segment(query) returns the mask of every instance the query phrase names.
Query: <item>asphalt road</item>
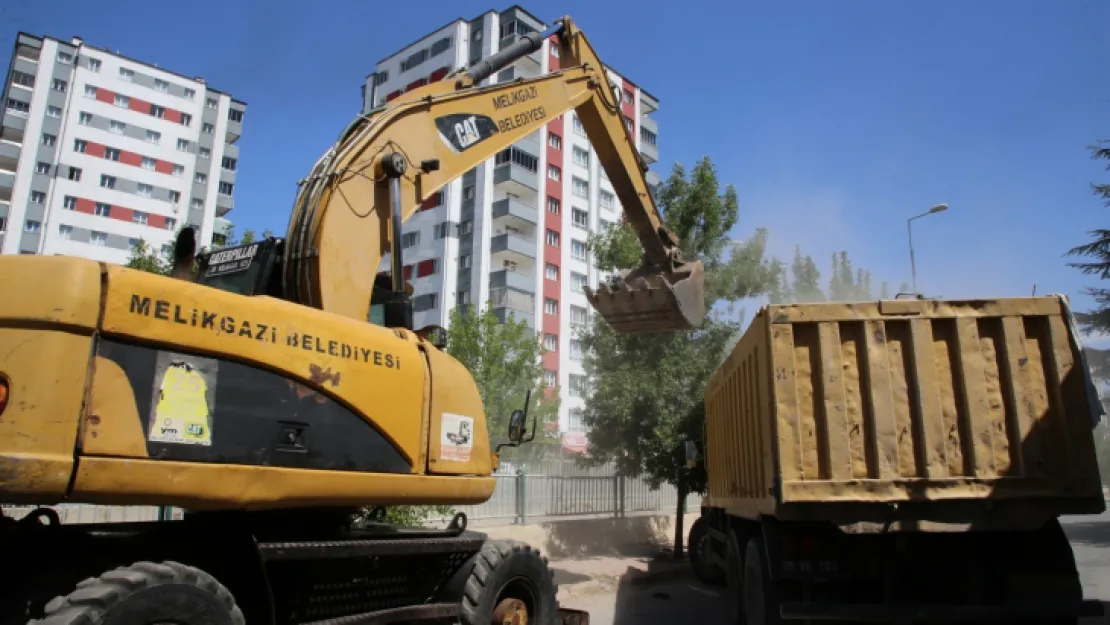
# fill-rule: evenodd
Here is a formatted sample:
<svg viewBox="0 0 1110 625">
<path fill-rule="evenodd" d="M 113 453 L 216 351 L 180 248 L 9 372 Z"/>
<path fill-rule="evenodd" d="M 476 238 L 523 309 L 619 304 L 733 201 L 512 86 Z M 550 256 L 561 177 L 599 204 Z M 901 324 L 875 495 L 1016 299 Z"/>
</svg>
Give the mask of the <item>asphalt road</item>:
<svg viewBox="0 0 1110 625">
<path fill-rule="evenodd" d="M 621 586 L 616 592 L 573 597 L 562 602 L 568 607 L 590 611 L 590 625 L 682 625 L 695 622 L 710 625 L 724 625 L 728 623 L 727 614 L 719 589 L 706 586 L 687 575 L 651 583 Z M 1065 529 L 1071 540 L 1081 572 L 1086 598 L 1103 600 L 1110 613 L 1110 513 L 1098 516 L 1076 517 L 1063 519 Z M 1082 625 L 1110 625 L 1110 617 L 1101 619 L 1089 619 Z"/>
</svg>

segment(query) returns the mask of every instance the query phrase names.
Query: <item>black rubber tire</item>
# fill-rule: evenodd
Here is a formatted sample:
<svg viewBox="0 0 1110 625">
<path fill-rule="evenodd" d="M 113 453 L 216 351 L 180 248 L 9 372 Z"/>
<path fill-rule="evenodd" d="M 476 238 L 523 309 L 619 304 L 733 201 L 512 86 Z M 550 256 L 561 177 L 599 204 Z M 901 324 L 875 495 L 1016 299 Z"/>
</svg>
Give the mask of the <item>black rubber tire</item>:
<svg viewBox="0 0 1110 625">
<path fill-rule="evenodd" d="M 713 549 L 713 540 L 709 533 L 708 522 L 704 517 L 700 517 L 693 522 L 689 533 L 687 550 L 694 574 L 703 583 L 714 586 L 722 586 L 726 584 L 726 575 L 724 571 L 705 557 L 705 551 Z"/>
<path fill-rule="evenodd" d="M 465 584 L 462 600 L 461 621 L 462 625 L 490 625 L 493 613 L 499 602 L 509 596 L 523 600 L 528 608 L 528 625 L 555 625 L 558 621 L 557 587 L 547 558 L 525 543 L 509 540 L 491 540 L 485 544 L 475 558 L 473 567 Z"/>
<path fill-rule="evenodd" d="M 731 623 L 735 625 L 746 625 L 746 619 L 743 598 L 744 554 L 745 544 L 741 542 L 742 538 L 735 530 L 729 530 L 725 556 L 726 564 L 726 602 Z"/>
<path fill-rule="evenodd" d="M 747 542 L 744 560 L 743 601 L 746 625 L 781 625 L 780 605 L 775 587 L 769 578 L 764 547 L 761 537 L 754 537 Z"/>
<path fill-rule="evenodd" d="M 29 621 L 28 625 L 146 625 L 165 621 L 188 625 L 245 625 L 244 616 L 228 589 L 210 575 L 196 568 L 170 561 L 160 562 L 139 562 L 109 571 L 95 578 L 88 578 L 77 584 L 77 588 L 66 596 L 58 596 L 46 605 L 44 619 Z"/>
</svg>

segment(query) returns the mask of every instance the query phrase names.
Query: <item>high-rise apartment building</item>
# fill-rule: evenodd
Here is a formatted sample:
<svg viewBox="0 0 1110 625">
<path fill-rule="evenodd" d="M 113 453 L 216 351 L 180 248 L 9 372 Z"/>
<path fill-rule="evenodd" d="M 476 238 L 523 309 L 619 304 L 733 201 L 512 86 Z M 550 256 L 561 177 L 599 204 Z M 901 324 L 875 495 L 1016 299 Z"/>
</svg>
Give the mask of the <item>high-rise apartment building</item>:
<svg viewBox="0 0 1110 625">
<path fill-rule="evenodd" d="M 140 238 L 157 248 L 169 245 L 178 226 L 188 223 L 198 228 L 200 244 L 220 243 L 230 225 L 224 216 L 232 209 L 239 147 L 246 104 L 207 86 L 202 78 L 191 78 L 87 44 L 77 37 L 69 41 L 18 33 L 4 89 L 0 117 L 0 253 L 65 254 L 118 263 L 126 262 L 133 244 Z"/>
<path fill-rule="evenodd" d="M 457 305 L 488 304 L 502 320 L 510 316 L 523 320 L 543 338 L 545 384 L 561 388 L 560 431 L 581 435 L 580 409 L 585 378 L 581 364 L 582 349 L 573 328 L 586 322 L 592 313 L 582 287 L 598 285 L 598 269 L 586 251 L 587 234 L 619 223 L 622 208 L 575 113 L 568 112 L 449 184 L 405 224 L 402 243 L 406 273 L 414 288 L 415 325 L 437 324 L 446 326 L 450 308 Z M 456 19 L 380 62 L 363 87 L 364 110 L 373 109 L 408 90 L 442 79 L 445 75 L 500 50 L 528 32 L 546 30 L 546 25 L 519 5 L 500 11 L 489 11 L 472 19 Z M 621 102 L 624 121 L 648 165 L 657 161 L 657 123 L 649 115 L 658 109 L 658 100 L 633 81 L 606 67 Z M 559 69 L 558 48 L 547 41 L 542 49 L 520 59 L 487 80 L 488 85 L 543 74 Z M 656 186 L 660 179 L 650 172 L 649 183 Z"/>
</svg>

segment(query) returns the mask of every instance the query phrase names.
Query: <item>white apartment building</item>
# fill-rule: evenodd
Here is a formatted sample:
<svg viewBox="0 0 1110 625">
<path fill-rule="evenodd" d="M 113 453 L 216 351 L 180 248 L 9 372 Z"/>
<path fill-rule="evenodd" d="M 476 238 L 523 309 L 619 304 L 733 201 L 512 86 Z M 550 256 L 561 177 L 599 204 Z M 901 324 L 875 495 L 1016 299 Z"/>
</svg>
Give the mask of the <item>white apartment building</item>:
<svg viewBox="0 0 1110 625">
<path fill-rule="evenodd" d="M 197 228 L 201 245 L 220 244 L 230 224 L 224 217 L 233 208 L 238 150 L 246 104 L 207 86 L 202 78 L 191 78 L 86 44 L 79 37 L 68 41 L 18 33 L 3 91 L 0 119 L 0 254 L 57 254 L 81 256 L 114 263 L 125 263 L 134 243 L 141 238 L 156 248 L 169 245 L 179 225 L 190 224 Z"/>
<path fill-rule="evenodd" d="M 586 322 L 592 312 L 581 287 L 598 285 L 598 271 L 584 247 L 589 232 L 605 229 L 621 220 L 621 207 L 575 114 L 571 111 L 451 183 L 405 224 L 403 237 L 404 263 L 414 289 L 415 325 L 446 324 L 451 306 L 488 303 L 502 320 L 512 315 L 542 335 L 547 352 L 543 356 L 546 385 L 558 384 L 561 394 L 560 429 L 564 434 L 564 447 L 581 447 L 583 430 L 579 415 L 585 378 L 581 364 L 581 345 L 574 337 L 574 327 Z M 454 69 L 468 66 L 510 44 L 529 31 L 544 31 L 548 26 L 518 5 L 502 11 L 489 11 L 473 19 L 456 19 L 378 63 L 363 87 L 364 110 L 374 109 L 405 91 L 441 79 Z M 657 122 L 648 115 L 658 109 L 658 100 L 635 83 L 607 67 L 611 81 L 622 95 L 623 116 L 647 164 L 657 162 Z M 541 49 L 515 62 L 487 80 L 487 84 L 541 75 L 559 68 L 558 48 L 548 40 Z M 660 178 L 651 172 L 648 182 L 657 186 Z"/>
</svg>

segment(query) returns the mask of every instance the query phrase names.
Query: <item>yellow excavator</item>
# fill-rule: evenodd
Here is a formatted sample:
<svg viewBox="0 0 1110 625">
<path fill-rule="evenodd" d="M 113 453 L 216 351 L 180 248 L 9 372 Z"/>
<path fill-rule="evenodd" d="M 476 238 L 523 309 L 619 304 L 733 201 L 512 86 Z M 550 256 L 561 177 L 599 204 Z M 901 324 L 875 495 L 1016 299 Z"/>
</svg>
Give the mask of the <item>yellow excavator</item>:
<svg viewBox="0 0 1110 625">
<path fill-rule="evenodd" d="M 171 277 L 76 257 L 0 257 L 0 503 L 49 506 L 65 502 L 183 507 L 187 512 L 179 522 L 62 525 L 55 510 L 44 506 L 19 519 L 0 518 L 5 565 L 1 574 L 0 624 L 118 624 L 457 623 L 585 623 L 589 615 L 559 609 L 548 562 L 532 547 L 467 530 L 461 513 L 445 529 L 400 527 L 384 523 L 385 505 L 478 504 L 492 496 L 497 458 L 474 379 L 426 328 L 414 329 L 410 290 L 404 281 L 400 226 L 445 184 L 571 109 L 578 115 L 645 250 L 644 265 L 587 294 L 593 307 L 619 332 L 679 331 L 700 326 L 705 314 L 702 264 L 683 259 L 678 242 L 661 224 L 634 141 L 625 128 L 603 64 L 568 17 L 546 32 L 529 34 L 485 60 L 358 116 L 300 185 L 286 237 L 196 255 L 192 229 L 179 235 Z M 547 38 L 555 38 L 565 68 L 543 76 L 485 87 L 482 81 L 517 58 L 540 49 Z M 526 407 L 509 417 L 508 446 L 529 441 Z M 371 506 L 368 522 L 351 524 L 352 512 Z M 377 277 L 386 252 L 392 271 Z"/>
</svg>

